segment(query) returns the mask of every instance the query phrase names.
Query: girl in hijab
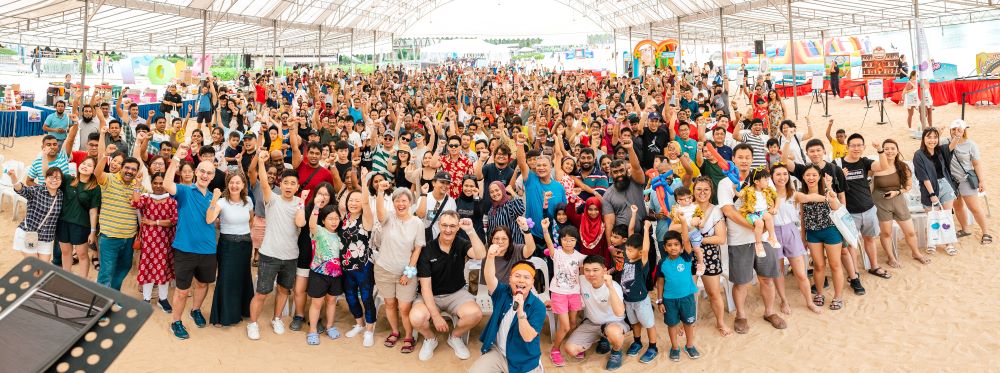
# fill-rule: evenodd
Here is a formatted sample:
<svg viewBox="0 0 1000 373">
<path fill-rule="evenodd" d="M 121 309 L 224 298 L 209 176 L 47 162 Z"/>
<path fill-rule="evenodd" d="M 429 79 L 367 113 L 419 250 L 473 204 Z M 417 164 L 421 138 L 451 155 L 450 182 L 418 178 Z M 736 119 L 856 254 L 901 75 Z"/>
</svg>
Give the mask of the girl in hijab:
<svg viewBox="0 0 1000 373">
<path fill-rule="evenodd" d="M 603 217 L 601 213 L 602 205 L 601 198 L 595 196 L 586 200 L 582 214 L 577 212 L 578 201 L 566 207 L 566 214 L 571 224 L 579 227 L 581 240 L 578 246 L 580 252 L 586 255 L 598 255 L 605 258 L 605 262 L 609 267 L 612 263 L 605 238 L 605 227 Z"/>
</svg>

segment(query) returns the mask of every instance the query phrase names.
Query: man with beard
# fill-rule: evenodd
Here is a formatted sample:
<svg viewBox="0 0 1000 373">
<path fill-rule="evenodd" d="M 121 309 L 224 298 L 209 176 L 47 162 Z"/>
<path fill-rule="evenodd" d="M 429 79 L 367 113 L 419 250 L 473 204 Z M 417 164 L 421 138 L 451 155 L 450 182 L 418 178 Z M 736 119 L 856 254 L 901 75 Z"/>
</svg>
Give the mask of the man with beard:
<svg viewBox="0 0 1000 373">
<path fill-rule="evenodd" d="M 722 86 L 715 86 L 711 101 L 713 112 L 723 111 L 728 117 L 730 114 L 729 101 L 728 93 L 724 91 Z"/>
<path fill-rule="evenodd" d="M 81 110 L 82 116 L 79 120 L 78 125 L 78 134 L 76 140 L 77 144 L 84 144 L 91 133 L 97 133 L 99 128 L 104 126 L 104 117 L 103 112 L 99 114 L 95 114 L 96 108 L 91 104 L 83 105 Z"/>
<path fill-rule="evenodd" d="M 787 328 L 786 322 L 775 312 L 774 304 L 775 296 L 774 278 L 782 275 L 778 265 L 780 249 L 774 249 L 767 241 L 766 236 L 761 239 L 766 254 L 763 258 L 757 256 L 754 249 L 755 239 L 753 227 L 739 211 L 743 201 L 737 197 L 736 185 L 728 178 L 723 178 L 718 185 L 718 200 L 720 209 L 726 217 L 729 249 L 730 279 L 735 285 L 733 289 L 733 298 L 736 308 L 736 316 L 733 330 L 740 334 L 746 334 L 749 330 L 745 303 L 749 286 L 755 272 L 760 283 L 760 290 L 764 308 L 764 319 L 777 329 Z M 739 177 L 742 183 L 747 183 L 747 178 L 754 162 L 756 150 L 748 144 L 744 143 L 736 146 L 733 151 L 733 162 L 739 172 Z"/>
<path fill-rule="evenodd" d="M 506 144 L 500 144 L 497 148 L 492 158 L 492 162 L 482 165 L 486 160 L 486 158 L 481 157 L 473 168 L 477 179 L 483 180 L 483 185 L 488 186 L 494 181 L 500 181 L 506 184 L 511 178 L 514 172 L 514 168 L 511 164 L 510 160 L 511 150 Z"/>
<path fill-rule="evenodd" d="M 655 111 L 650 111 L 645 121 L 640 122 L 638 129 L 638 133 L 646 147 L 641 150 L 642 157 L 638 160 L 643 169 L 649 169 L 653 167 L 654 159 L 655 155 L 662 155 L 667 145 L 671 139 L 669 129 L 665 126 L 661 126 L 661 115 Z"/>
<path fill-rule="evenodd" d="M 534 158 L 533 167 L 529 170 L 529 164 L 526 158 L 526 153 L 520 143 L 514 149 L 516 154 L 519 170 L 524 180 L 525 216 L 535 222 L 540 222 L 543 218 L 543 206 L 545 195 L 550 195 L 548 203 L 548 216 L 555 216 L 557 210 L 556 206 L 567 201 L 564 186 L 554 179 L 552 173 L 552 159 L 546 155 L 540 155 Z M 536 242 L 542 242 L 543 236 L 541 224 L 535 224 L 530 230 Z M 536 253 L 542 251 L 536 249 Z"/>
<path fill-rule="evenodd" d="M 593 148 L 581 148 L 579 158 L 579 176 L 575 176 L 581 181 L 583 185 L 580 198 L 584 200 L 594 196 L 602 196 L 606 191 L 610 183 L 607 175 L 597 167 L 595 167 L 596 153 Z"/>
<path fill-rule="evenodd" d="M 125 158 L 119 171 L 110 175 L 105 172 L 105 168 L 109 161 L 105 149 L 99 149 L 99 161 L 93 174 L 101 188 L 102 200 L 98 219 L 100 230 L 98 245 L 100 252 L 100 266 L 97 283 L 117 290 L 121 289 L 122 282 L 132 267 L 133 251 L 132 245 L 137 233 L 137 214 L 131 203 L 133 194 L 142 192 L 141 185 L 136 176 L 140 169 L 140 161 L 132 157 Z"/>
<path fill-rule="evenodd" d="M 178 339 L 187 339 L 189 335 L 181 320 L 192 285 L 194 285 L 192 309 L 189 315 L 200 329 L 206 325 L 206 321 L 200 309 L 207 295 L 208 284 L 215 282 L 217 268 L 215 218 L 209 221 L 207 216 L 210 205 L 217 201 L 221 195 L 220 189 L 215 189 L 210 192 L 209 185 L 218 171 L 211 161 L 201 161 L 196 168 L 194 185 L 175 184 L 174 179 L 182 159 L 187 155 L 187 146 L 182 144 L 170 165 L 163 180 L 163 189 L 177 200 L 178 214 L 176 236 L 171 246 L 174 250 L 174 269 L 176 276 L 176 289 L 172 303 L 177 309 L 172 314 L 171 330 Z"/>
<path fill-rule="evenodd" d="M 603 196 L 602 212 L 605 224 L 605 234 L 610 239 L 612 228 L 617 224 L 628 224 L 632 215 L 631 206 L 644 206 L 644 196 L 643 191 L 645 187 L 646 178 L 630 139 L 630 137 L 622 140 L 622 146 L 628 150 L 628 166 L 624 160 L 614 160 L 610 166 L 610 175 L 613 182 L 613 187 L 607 189 Z M 637 215 L 635 221 L 640 222 L 646 218 L 646 209 L 640 208 L 634 213 Z"/>
<path fill-rule="evenodd" d="M 57 141 L 56 148 L 61 148 L 67 136 L 67 133 L 70 125 L 73 121 L 65 111 L 66 105 L 65 101 L 60 100 L 55 103 L 55 113 L 48 116 L 46 118 L 42 128 L 45 131 Z"/>
<path fill-rule="evenodd" d="M 322 146 L 317 142 L 311 142 L 306 145 L 305 163 L 298 144 L 301 138 L 293 132 L 292 147 L 292 167 L 298 172 L 298 176 L 301 181 L 301 191 L 307 190 L 311 193 L 307 196 L 306 204 L 310 203 L 312 199 L 313 193 L 318 186 L 325 182 L 332 184 L 335 188 L 339 188 L 339 176 L 335 179 L 333 173 L 328 169 L 323 167 L 320 163 L 322 156 Z"/>
</svg>

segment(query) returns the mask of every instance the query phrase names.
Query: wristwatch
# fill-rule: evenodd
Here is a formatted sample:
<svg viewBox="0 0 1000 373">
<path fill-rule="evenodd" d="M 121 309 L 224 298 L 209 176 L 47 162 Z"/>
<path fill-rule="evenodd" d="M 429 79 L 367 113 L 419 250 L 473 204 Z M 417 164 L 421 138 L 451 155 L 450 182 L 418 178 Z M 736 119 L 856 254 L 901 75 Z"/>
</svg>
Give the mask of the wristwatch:
<svg viewBox="0 0 1000 373">
<path fill-rule="evenodd" d="M 662 299 L 657 299 L 654 303 L 654 304 L 659 305 L 660 305 L 664 302 L 663 301 Z"/>
</svg>

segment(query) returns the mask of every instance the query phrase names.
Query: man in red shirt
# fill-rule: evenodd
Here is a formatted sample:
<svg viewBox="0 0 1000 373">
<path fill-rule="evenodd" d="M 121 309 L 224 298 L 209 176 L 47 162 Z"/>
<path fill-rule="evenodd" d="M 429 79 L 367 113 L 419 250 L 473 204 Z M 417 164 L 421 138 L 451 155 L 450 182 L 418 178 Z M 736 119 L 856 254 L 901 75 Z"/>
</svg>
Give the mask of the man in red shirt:
<svg viewBox="0 0 1000 373">
<path fill-rule="evenodd" d="M 472 172 L 473 162 L 463 153 L 461 136 L 453 135 L 449 137 L 447 145 L 448 154 L 441 161 L 442 169 L 450 174 L 452 180 L 449 189 L 449 195 L 453 198 L 458 198 L 462 189 L 462 181 L 465 175 Z"/>
<path fill-rule="evenodd" d="M 86 151 L 73 151 L 74 144 L 78 136 L 79 126 L 74 123 L 70 127 L 67 137 L 64 143 L 65 152 L 70 155 L 70 161 L 79 165 L 86 157 L 97 157 L 98 153 L 99 141 L 101 134 L 96 132 L 89 134 L 86 144 Z"/>
</svg>

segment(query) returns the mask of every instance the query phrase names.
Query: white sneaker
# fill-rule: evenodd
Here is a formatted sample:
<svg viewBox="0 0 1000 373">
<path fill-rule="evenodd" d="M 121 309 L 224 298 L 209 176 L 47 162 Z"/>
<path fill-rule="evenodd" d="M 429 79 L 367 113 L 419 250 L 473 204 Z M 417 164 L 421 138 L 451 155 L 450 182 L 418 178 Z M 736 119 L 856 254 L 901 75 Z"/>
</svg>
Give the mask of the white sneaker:
<svg viewBox="0 0 1000 373">
<path fill-rule="evenodd" d="M 258 324 L 255 322 L 249 322 L 246 327 L 247 331 L 247 335 L 250 340 L 259 340 L 260 338 L 260 332 Z"/>
<path fill-rule="evenodd" d="M 450 337 L 447 340 L 448 345 L 452 347 L 457 357 L 462 360 L 466 360 L 470 358 L 470 353 L 467 347 L 461 337 L 448 336 Z"/>
<path fill-rule="evenodd" d="M 418 357 L 420 361 L 425 361 L 430 360 L 433 356 L 434 351 L 438 345 L 438 341 L 436 339 L 426 339 L 424 340 L 420 351 Z"/>
<path fill-rule="evenodd" d="M 366 347 L 372 347 L 374 344 L 374 335 L 373 331 L 367 331 L 367 329 L 364 333 L 363 346 Z"/>
<path fill-rule="evenodd" d="M 361 325 L 355 325 L 352 329 L 345 333 L 345 337 L 352 338 L 356 336 L 366 329 Z"/>
<path fill-rule="evenodd" d="M 274 333 L 280 335 L 284 333 L 285 332 L 285 328 L 283 322 L 280 318 L 276 318 L 271 321 L 271 322 Z"/>
</svg>

